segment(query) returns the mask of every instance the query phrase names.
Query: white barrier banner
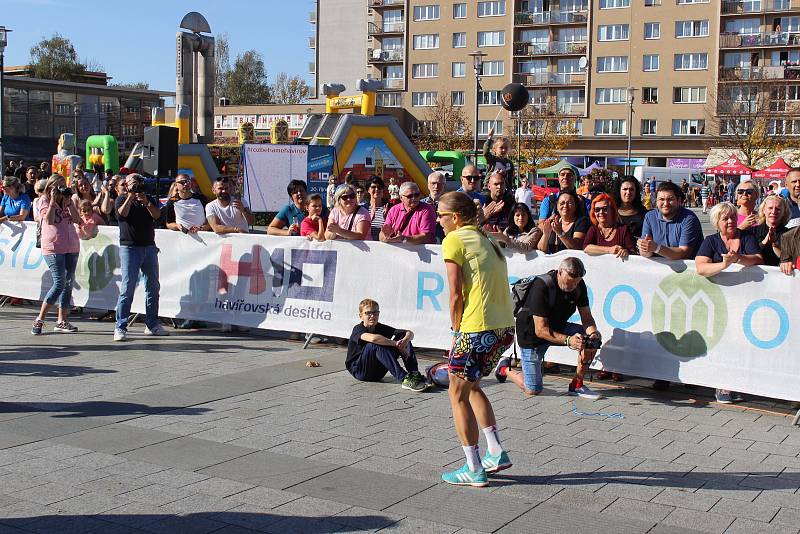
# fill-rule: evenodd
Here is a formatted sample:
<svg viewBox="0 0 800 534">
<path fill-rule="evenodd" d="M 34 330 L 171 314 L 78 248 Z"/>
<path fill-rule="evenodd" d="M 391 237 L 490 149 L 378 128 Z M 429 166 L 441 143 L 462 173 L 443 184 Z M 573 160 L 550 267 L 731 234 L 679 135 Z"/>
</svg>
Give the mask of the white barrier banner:
<svg viewBox="0 0 800 534">
<path fill-rule="evenodd" d="M 563 257 L 578 254 L 586 264 L 591 309 L 605 340 L 593 366 L 632 375 L 716 387 L 789 400 L 800 400 L 800 368 L 798 328 L 789 328 L 800 321 L 799 277 L 789 277 L 770 267 L 735 268 L 709 279 L 696 275 L 693 262 L 654 261 L 634 256 L 624 263 L 610 256 L 591 257 L 572 250 L 553 255 L 508 254 L 509 275 L 512 280 L 556 268 Z M 157 230 L 161 278 L 160 315 L 272 329 L 348 337 L 357 319 L 357 305 L 365 297 L 380 302 L 383 323 L 414 330 L 416 346 L 449 349 L 448 293 L 440 246 L 405 247 L 375 242 L 310 242 L 303 238 L 233 234 L 226 237 L 204 232 L 193 235 Z M 35 248 L 35 226 L 31 223 L 0 224 L 0 294 L 41 300 L 52 282 L 39 248 Z M 117 228 L 103 226 L 98 237 L 82 243 L 74 294 L 75 305 L 109 309 L 115 308 L 120 278 Z M 563 347 L 552 347 L 546 359 L 574 365 L 577 354 Z M 143 287 L 138 287 L 132 310 L 143 313 Z"/>
</svg>

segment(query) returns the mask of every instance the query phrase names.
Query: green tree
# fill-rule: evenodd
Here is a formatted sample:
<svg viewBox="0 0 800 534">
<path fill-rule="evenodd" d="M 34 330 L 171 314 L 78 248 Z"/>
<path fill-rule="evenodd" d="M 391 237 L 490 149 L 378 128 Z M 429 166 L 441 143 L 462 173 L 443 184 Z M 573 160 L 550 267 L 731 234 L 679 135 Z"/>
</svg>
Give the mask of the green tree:
<svg viewBox="0 0 800 534">
<path fill-rule="evenodd" d="M 140 81 L 138 82 L 131 82 L 113 83 L 109 86 L 117 87 L 121 87 L 135 89 L 146 90 L 150 89 L 149 82 Z"/>
<path fill-rule="evenodd" d="M 79 60 L 76 50 L 70 40 L 56 33 L 49 39 L 43 38 L 39 43 L 30 49 L 30 58 L 29 63 L 32 77 L 37 78 L 67 81 L 78 81 L 86 70 L 86 65 Z"/>
<path fill-rule="evenodd" d="M 281 72 L 277 77 L 275 82 L 271 88 L 271 95 L 272 103 L 281 104 L 297 104 L 306 102 L 311 92 L 311 88 L 307 84 L 300 76 L 296 75 L 290 77 L 286 72 Z"/>
<path fill-rule="evenodd" d="M 238 55 L 225 83 L 225 95 L 231 100 L 231 104 L 236 105 L 263 104 L 270 102 L 270 88 L 268 82 L 267 74 L 261 54 L 254 50 L 250 50 Z"/>
</svg>

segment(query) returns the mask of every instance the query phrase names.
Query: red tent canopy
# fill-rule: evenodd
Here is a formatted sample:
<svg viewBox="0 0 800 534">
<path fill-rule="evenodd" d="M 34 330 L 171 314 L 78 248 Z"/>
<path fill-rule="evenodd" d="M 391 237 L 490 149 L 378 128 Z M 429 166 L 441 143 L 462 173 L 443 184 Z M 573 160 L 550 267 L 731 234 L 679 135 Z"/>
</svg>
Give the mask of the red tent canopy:
<svg viewBox="0 0 800 534">
<path fill-rule="evenodd" d="M 783 158 L 778 158 L 774 163 L 767 167 L 753 173 L 753 178 L 770 179 L 784 179 L 788 171 L 791 167 L 785 162 Z"/>
<path fill-rule="evenodd" d="M 753 171 L 739 160 L 735 155 L 731 155 L 727 160 L 720 164 L 706 169 L 706 174 L 721 175 L 750 175 Z"/>
</svg>

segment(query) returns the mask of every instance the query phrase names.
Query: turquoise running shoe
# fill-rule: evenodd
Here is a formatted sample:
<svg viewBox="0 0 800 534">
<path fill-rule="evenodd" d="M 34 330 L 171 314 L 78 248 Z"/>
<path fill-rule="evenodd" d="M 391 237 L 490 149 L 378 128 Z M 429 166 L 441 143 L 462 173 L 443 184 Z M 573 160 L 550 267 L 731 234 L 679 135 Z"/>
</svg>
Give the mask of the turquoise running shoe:
<svg viewBox="0 0 800 534">
<path fill-rule="evenodd" d="M 488 484 L 486 472 L 482 467 L 479 471 L 471 471 L 466 463 L 462 468 L 442 474 L 442 480 L 448 484 L 465 486 L 482 487 L 486 487 Z"/>
<path fill-rule="evenodd" d="M 487 473 L 495 473 L 509 468 L 513 465 L 506 451 L 502 451 L 499 455 L 492 455 L 487 452 L 481 462 L 484 469 Z"/>
</svg>

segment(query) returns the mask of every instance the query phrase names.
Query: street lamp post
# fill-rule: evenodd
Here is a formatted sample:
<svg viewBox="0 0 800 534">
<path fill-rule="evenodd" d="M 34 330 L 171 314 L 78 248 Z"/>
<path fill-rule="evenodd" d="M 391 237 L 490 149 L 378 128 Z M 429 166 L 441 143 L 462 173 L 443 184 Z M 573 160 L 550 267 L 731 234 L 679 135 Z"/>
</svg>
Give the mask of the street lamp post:
<svg viewBox="0 0 800 534">
<path fill-rule="evenodd" d="M 2 26 L 0 26 L 0 173 L 5 169 L 3 138 L 3 130 L 4 118 L 3 105 L 4 95 L 3 82 L 4 60 L 4 53 L 7 42 L 7 38 L 8 32 L 13 31 Z"/>
<path fill-rule="evenodd" d="M 475 165 L 478 166 L 478 136 L 479 114 L 479 100 L 481 88 L 480 82 L 482 71 L 483 59 L 487 54 L 481 51 L 475 51 L 469 54 L 473 59 L 473 65 L 476 81 L 475 110 L 474 137 L 474 154 L 473 156 Z"/>
<path fill-rule="evenodd" d="M 627 127 L 627 155 L 625 169 L 625 176 L 630 174 L 629 170 L 631 162 L 631 152 L 632 132 L 633 126 L 632 122 L 633 116 L 634 95 L 636 88 L 632 87 L 627 87 L 629 106 L 629 115 Z"/>
</svg>

